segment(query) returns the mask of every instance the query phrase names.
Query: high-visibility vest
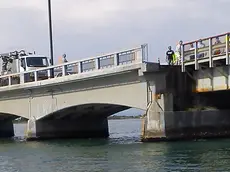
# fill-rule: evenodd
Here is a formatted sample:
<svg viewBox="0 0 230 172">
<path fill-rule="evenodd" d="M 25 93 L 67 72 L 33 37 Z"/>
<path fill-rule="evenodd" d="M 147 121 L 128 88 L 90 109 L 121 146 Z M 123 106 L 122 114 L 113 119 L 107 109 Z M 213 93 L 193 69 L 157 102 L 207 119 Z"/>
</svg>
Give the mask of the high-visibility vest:
<svg viewBox="0 0 230 172">
<path fill-rule="evenodd" d="M 173 55 L 173 63 L 175 63 L 177 59 L 175 52 Z"/>
</svg>

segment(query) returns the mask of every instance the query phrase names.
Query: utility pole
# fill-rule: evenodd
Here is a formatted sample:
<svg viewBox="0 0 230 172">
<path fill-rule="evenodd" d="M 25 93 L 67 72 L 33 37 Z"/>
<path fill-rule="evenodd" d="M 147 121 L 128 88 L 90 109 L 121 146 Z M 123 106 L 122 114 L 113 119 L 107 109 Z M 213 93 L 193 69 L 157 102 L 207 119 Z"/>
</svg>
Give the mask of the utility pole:
<svg viewBox="0 0 230 172">
<path fill-rule="evenodd" d="M 52 14 L 51 9 L 51 0 L 48 0 L 48 11 L 49 25 L 49 32 L 50 46 L 50 59 L 51 65 L 54 65 L 53 52 L 53 42 L 52 27 L 52 16 L 51 12 Z M 51 76 L 53 79 L 54 75 L 54 71 L 52 68 L 51 72 Z"/>
</svg>

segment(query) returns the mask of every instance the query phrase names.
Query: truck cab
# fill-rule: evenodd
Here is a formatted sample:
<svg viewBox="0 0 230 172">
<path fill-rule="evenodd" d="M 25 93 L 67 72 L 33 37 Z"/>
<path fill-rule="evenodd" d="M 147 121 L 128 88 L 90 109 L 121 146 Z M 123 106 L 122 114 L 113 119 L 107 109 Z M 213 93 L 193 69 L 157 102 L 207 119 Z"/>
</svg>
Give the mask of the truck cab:
<svg viewBox="0 0 230 172">
<path fill-rule="evenodd" d="M 18 66 L 20 74 L 22 72 L 35 70 L 37 69 L 44 68 L 50 66 L 48 58 L 46 57 L 45 56 L 32 54 L 33 55 L 20 56 L 19 61 L 19 63 L 17 63 L 21 66 Z M 47 71 L 43 70 L 45 71 L 39 71 L 38 74 L 38 79 L 46 79 L 48 78 L 48 74 Z M 34 73 L 31 73 L 27 76 L 25 77 L 29 78 L 33 77 Z"/>
<path fill-rule="evenodd" d="M 25 74 L 21 75 L 20 76 L 25 78 L 22 80 L 26 80 L 24 81 L 28 82 L 36 79 L 34 77 L 34 72 L 28 73 L 27 72 L 39 69 L 41 68 L 45 68 L 49 66 L 51 66 L 47 57 L 43 55 L 38 55 L 34 53 L 27 53 L 23 50 L 20 51 L 15 51 L 13 52 L 0 54 L 0 69 L 1 75 L 13 74 L 22 73 L 26 72 Z M 37 72 L 37 76 L 39 80 L 46 79 L 48 78 L 48 71 L 46 70 L 42 70 Z M 19 75 L 14 75 L 18 77 L 15 78 L 19 77 Z"/>
<path fill-rule="evenodd" d="M 47 57 L 40 55 L 29 55 L 25 56 L 22 56 L 18 59 L 20 59 L 20 70 L 19 72 L 29 71 L 34 70 L 45 67 L 48 67 L 49 66 L 49 62 Z"/>
</svg>

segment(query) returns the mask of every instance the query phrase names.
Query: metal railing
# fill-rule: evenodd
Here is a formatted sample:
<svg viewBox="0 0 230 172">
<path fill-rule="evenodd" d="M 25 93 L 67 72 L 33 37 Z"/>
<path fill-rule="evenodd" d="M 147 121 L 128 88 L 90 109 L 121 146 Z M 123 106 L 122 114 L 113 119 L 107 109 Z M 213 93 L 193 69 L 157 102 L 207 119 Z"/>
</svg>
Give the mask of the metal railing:
<svg viewBox="0 0 230 172">
<path fill-rule="evenodd" d="M 60 72 L 54 77 L 63 77 L 69 75 L 75 75 L 88 72 L 90 71 L 94 71 L 103 69 L 107 68 L 111 68 L 119 66 L 123 66 L 129 64 L 141 63 L 148 60 L 148 52 L 147 54 L 148 49 L 148 45 L 144 44 L 139 47 L 123 51 L 113 53 L 101 56 L 80 60 L 75 61 L 47 67 L 29 71 L 24 72 L 5 75 L 0 76 L 0 87 L 23 84 L 33 82 L 38 82 L 36 81 L 51 79 L 51 70 L 58 71 Z"/>
<path fill-rule="evenodd" d="M 182 55 L 181 53 L 182 60 L 181 58 L 182 63 L 181 64 L 182 68 L 182 72 L 185 72 L 185 67 L 190 65 L 194 65 L 196 70 L 200 69 L 199 68 L 199 64 L 202 63 L 208 63 L 209 67 L 212 68 L 213 66 L 213 61 L 219 60 L 221 59 L 226 60 L 226 65 L 229 65 L 229 37 L 230 33 L 227 33 L 219 35 L 201 39 L 195 41 L 184 43 L 182 46 Z"/>
</svg>

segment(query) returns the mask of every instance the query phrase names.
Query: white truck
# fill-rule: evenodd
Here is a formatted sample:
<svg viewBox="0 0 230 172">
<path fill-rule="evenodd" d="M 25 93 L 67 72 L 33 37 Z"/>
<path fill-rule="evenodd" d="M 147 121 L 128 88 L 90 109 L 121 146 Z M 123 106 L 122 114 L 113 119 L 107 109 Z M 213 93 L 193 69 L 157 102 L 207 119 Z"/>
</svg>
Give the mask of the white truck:
<svg viewBox="0 0 230 172">
<path fill-rule="evenodd" d="M 34 51 L 34 53 L 27 53 L 23 50 L 19 51 L 15 51 L 13 52 L 0 54 L 0 75 L 2 76 L 10 74 L 13 74 L 22 73 L 26 71 L 37 70 L 35 69 L 44 68 L 50 66 L 50 63 L 47 57 L 42 55 L 36 55 Z M 34 75 L 33 73 L 23 74 L 24 80 L 26 82 L 30 82 L 28 81 L 34 80 Z M 39 71 L 38 74 L 38 79 L 43 79 L 48 78 L 48 74 L 47 71 Z M 15 75 L 15 77 L 12 77 L 12 84 L 16 84 L 20 83 L 20 75 Z M 3 85 L 8 84 L 8 78 L 1 77 L 0 80 L 0 85 Z"/>
</svg>

